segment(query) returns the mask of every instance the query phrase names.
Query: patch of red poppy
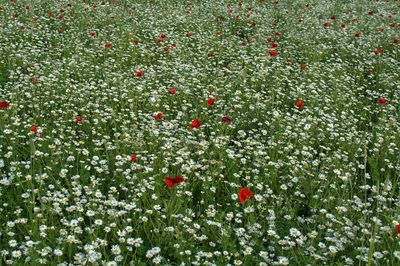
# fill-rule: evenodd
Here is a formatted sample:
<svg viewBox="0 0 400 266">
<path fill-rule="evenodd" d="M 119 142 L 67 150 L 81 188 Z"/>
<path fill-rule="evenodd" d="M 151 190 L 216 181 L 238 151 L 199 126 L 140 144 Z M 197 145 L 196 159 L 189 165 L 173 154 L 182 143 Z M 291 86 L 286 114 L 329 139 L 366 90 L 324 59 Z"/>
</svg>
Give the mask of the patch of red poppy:
<svg viewBox="0 0 400 266">
<path fill-rule="evenodd" d="M 299 100 L 296 102 L 296 106 L 299 108 L 303 107 L 304 105 L 304 101 L 303 100 Z"/>
<path fill-rule="evenodd" d="M 278 54 L 276 50 L 269 50 L 269 55 L 272 57 L 276 57 Z"/>
<path fill-rule="evenodd" d="M 242 188 L 238 193 L 239 198 L 242 205 L 244 205 L 246 201 L 252 197 L 253 195 L 253 193 L 247 188 Z"/>
<path fill-rule="evenodd" d="M 192 128 L 198 128 L 202 125 L 201 124 L 198 118 L 195 118 L 191 123 L 189 127 Z"/>
<path fill-rule="evenodd" d="M 227 125 L 231 124 L 232 122 L 232 118 L 228 116 L 224 116 L 222 119 L 222 122 Z"/>
<path fill-rule="evenodd" d="M 5 101 L 1 101 L 0 104 L 0 109 L 4 109 L 9 107 L 10 106 L 9 102 Z"/>
<path fill-rule="evenodd" d="M 158 112 L 155 116 L 155 120 L 157 121 L 161 121 L 163 118 L 163 113 L 162 112 Z"/>
<path fill-rule="evenodd" d="M 136 72 L 135 75 L 137 77 L 142 77 L 143 75 L 143 71 L 140 70 Z"/>
<path fill-rule="evenodd" d="M 164 182 L 167 186 L 167 187 L 171 189 L 172 188 L 177 184 L 180 183 L 184 182 L 184 178 L 182 176 L 178 176 L 174 178 L 168 177 L 169 176 L 165 177 Z"/>
<path fill-rule="evenodd" d="M 388 99 L 383 98 L 379 98 L 378 100 L 379 104 L 383 105 L 381 106 L 386 106 L 388 101 L 386 100 Z"/>
<path fill-rule="evenodd" d="M 32 125 L 30 128 L 30 132 L 37 132 L 38 128 L 36 125 Z"/>
</svg>

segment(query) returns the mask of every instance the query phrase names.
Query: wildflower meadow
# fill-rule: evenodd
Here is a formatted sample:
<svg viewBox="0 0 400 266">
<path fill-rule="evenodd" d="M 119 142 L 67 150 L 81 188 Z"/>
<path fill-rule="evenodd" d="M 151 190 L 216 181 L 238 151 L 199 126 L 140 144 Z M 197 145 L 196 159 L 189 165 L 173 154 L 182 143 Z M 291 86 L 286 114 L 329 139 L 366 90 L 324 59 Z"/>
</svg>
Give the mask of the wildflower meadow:
<svg viewBox="0 0 400 266">
<path fill-rule="evenodd" d="M 395 0 L 244 0 L 235 2 L 226 0 L 0 0 L 0 265 L 134 265 L 246 265 L 400 265 L 400 2 Z"/>
</svg>

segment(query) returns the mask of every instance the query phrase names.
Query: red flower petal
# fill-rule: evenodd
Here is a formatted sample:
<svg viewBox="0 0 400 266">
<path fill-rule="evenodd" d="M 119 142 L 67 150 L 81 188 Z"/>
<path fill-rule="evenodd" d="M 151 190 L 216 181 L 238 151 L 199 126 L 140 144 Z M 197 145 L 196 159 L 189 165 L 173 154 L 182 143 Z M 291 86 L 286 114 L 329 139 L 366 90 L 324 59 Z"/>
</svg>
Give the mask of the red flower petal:
<svg viewBox="0 0 400 266">
<path fill-rule="evenodd" d="M 296 106 L 300 108 L 303 107 L 304 103 L 304 101 L 303 100 L 299 100 L 296 102 Z"/>
<path fill-rule="evenodd" d="M 272 57 L 276 57 L 278 53 L 274 50 L 270 50 L 269 53 L 270 56 Z"/>
<path fill-rule="evenodd" d="M 195 118 L 191 123 L 189 127 L 192 128 L 198 128 L 202 125 L 201 124 L 198 118 Z"/>
<path fill-rule="evenodd" d="M 3 101 L 1 102 L 0 103 L 0 109 L 4 109 L 8 107 L 9 107 L 10 104 L 8 102 L 4 101 Z"/>
<path fill-rule="evenodd" d="M 36 125 L 32 125 L 30 129 L 31 132 L 37 132 L 38 128 Z"/>
<path fill-rule="evenodd" d="M 135 74 L 136 77 L 142 77 L 143 75 L 143 71 L 137 71 Z"/>
<path fill-rule="evenodd" d="M 384 106 L 388 105 L 387 104 L 387 100 L 384 98 L 379 98 L 378 100 L 379 104 L 383 105 Z"/>
<path fill-rule="evenodd" d="M 163 113 L 159 112 L 160 113 L 157 113 L 155 117 L 156 121 L 161 121 L 163 118 Z"/>
<path fill-rule="evenodd" d="M 164 182 L 169 188 L 173 188 L 175 185 L 175 184 L 172 180 L 172 178 L 168 177 L 167 176 L 164 180 Z"/>
<path fill-rule="evenodd" d="M 231 124 L 232 120 L 229 116 L 224 116 L 222 119 L 222 121 L 223 123 L 228 125 Z"/>
<path fill-rule="evenodd" d="M 177 184 L 175 183 L 181 183 L 185 180 L 184 179 L 182 176 L 178 176 L 176 177 L 171 179 L 173 183 Z"/>
<path fill-rule="evenodd" d="M 241 190 L 240 188 L 239 194 L 238 192 L 239 198 L 240 200 L 242 205 L 244 205 L 247 200 L 253 196 L 253 193 L 247 188 L 242 188 Z"/>
</svg>

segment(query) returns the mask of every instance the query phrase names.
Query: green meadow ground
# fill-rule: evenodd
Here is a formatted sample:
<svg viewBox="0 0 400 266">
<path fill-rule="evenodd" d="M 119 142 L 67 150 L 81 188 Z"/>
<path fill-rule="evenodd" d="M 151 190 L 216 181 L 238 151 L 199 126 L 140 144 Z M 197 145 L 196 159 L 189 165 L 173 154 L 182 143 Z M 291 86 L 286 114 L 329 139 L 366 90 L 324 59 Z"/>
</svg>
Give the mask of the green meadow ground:
<svg viewBox="0 0 400 266">
<path fill-rule="evenodd" d="M 400 203 L 399 198 L 400 150 L 400 3 L 396 1 L 261 0 L 233 2 L 223 0 L 185 1 L 98 1 L 2 0 L 0 4 L 0 265 L 335 265 L 400 265 Z"/>
</svg>

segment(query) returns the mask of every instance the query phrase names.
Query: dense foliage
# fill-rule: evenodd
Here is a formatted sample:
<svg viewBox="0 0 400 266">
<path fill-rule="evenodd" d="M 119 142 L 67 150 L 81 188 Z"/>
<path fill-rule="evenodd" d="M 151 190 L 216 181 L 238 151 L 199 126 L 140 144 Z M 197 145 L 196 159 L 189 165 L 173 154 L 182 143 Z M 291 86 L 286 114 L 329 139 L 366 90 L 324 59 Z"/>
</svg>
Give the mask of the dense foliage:
<svg viewBox="0 0 400 266">
<path fill-rule="evenodd" d="M 0 6 L 0 264 L 27 265 L 288 265 L 398 265 L 400 261 L 400 212 L 399 189 L 400 167 L 400 6 L 398 1 L 340 0 L 249 0 L 230 2 L 224 0 L 170 1 L 94 1 L 2 0 Z"/>
</svg>

